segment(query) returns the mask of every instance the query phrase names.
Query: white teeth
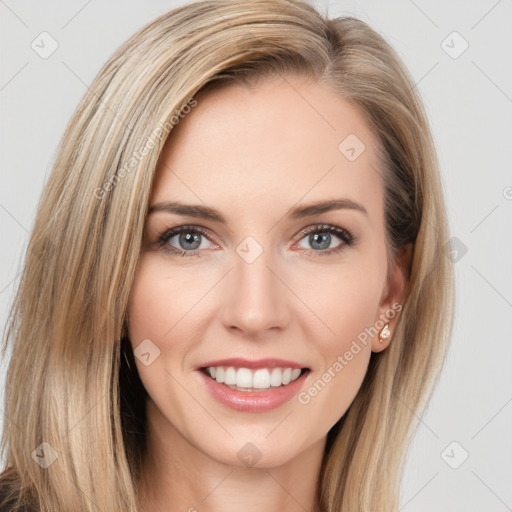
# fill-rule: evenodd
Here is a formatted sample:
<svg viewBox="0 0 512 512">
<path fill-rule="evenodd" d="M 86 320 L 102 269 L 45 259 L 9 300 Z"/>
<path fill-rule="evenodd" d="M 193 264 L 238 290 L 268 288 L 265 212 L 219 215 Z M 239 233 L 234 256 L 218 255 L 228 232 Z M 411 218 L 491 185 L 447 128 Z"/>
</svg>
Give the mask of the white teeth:
<svg viewBox="0 0 512 512">
<path fill-rule="evenodd" d="M 209 367 L 206 369 L 208 374 L 219 383 L 223 383 L 234 389 L 243 390 L 257 390 L 286 385 L 295 380 L 301 375 L 301 369 L 283 368 L 262 368 L 254 370 L 246 368 L 224 367 L 218 366 L 216 367 Z"/>
<path fill-rule="evenodd" d="M 291 380 L 292 369 L 287 367 L 283 373 L 282 380 L 283 385 L 288 385 Z"/>
<path fill-rule="evenodd" d="M 224 367 L 217 367 L 216 372 L 215 378 L 218 383 L 223 383 L 224 381 Z"/>
<path fill-rule="evenodd" d="M 253 381 L 252 373 L 249 369 L 245 368 L 239 368 L 236 375 L 236 385 L 239 387 L 247 388 L 251 388 L 252 386 L 252 379 Z"/>
<path fill-rule="evenodd" d="M 270 375 L 268 369 L 257 369 L 252 376 L 252 387 L 259 389 L 266 389 L 270 387 Z"/>
<path fill-rule="evenodd" d="M 233 367 L 229 367 L 225 369 L 224 379 L 224 383 L 227 385 L 235 385 L 237 382 L 237 374 L 234 368 Z"/>
<path fill-rule="evenodd" d="M 273 368 L 270 377 L 270 384 L 272 387 L 276 387 L 281 385 L 282 383 L 282 372 L 280 368 Z"/>
</svg>

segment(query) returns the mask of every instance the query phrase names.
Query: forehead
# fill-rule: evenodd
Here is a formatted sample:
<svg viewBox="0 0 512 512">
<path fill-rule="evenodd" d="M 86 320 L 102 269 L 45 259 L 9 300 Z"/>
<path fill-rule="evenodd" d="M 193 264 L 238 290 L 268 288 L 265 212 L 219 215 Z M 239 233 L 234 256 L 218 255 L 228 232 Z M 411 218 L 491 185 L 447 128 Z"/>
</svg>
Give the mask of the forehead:
<svg viewBox="0 0 512 512">
<path fill-rule="evenodd" d="M 274 215 L 299 202 L 308 203 L 320 200 L 343 197 L 362 203 L 371 214 L 378 215 L 382 208 L 382 189 L 376 139 L 362 113 L 326 86 L 310 80 L 289 76 L 267 79 L 250 88 L 236 83 L 196 97 L 198 103 L 173 130 L 160 156 L 153 185 L 152 202 L 176 200 L 186 203 L 202 203 L 222 210 L 228 219 L 242 218 L 250 210 L 254 215 L 254 209 Z"/>
</svg>

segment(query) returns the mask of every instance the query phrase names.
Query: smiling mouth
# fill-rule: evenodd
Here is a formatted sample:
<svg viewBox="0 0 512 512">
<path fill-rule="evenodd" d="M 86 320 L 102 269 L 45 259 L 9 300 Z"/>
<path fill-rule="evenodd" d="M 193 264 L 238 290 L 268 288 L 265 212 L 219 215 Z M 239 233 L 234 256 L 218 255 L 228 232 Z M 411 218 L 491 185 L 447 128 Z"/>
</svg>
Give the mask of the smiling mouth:
<svg viewBox="0 0 512 512">
<path fill-rule="evenodd" d="M 210 367 L 201 367 L 200 371 L 216 382 L 234 390 L 252 392 L 260 392 L 284 387 L 293 382 L 306 373 L 310 372 L 310 368 L 292 368 L 280 367 L 251 369 L 242 367 L 238 368 L 231 366 L 214 366 Z"/>
</svg>

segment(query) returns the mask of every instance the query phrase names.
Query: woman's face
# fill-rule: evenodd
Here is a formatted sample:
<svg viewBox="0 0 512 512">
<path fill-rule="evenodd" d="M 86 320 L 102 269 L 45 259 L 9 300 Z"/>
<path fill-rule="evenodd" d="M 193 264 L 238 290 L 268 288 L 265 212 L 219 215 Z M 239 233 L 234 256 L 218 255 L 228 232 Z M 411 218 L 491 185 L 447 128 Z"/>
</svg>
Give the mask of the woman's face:
<svg viewBox="0 0 512 512">
<path fill-rule="evenodd" d="M 237 84 L 197 97 L 198 105 L 176 126 L 160 157 L 150 203 L 143 248 L 129 304 L 129 333 L 140 377 L 149 395 L 148 420 L 162 440 L 182 440 L 190 449 L 229 465 L 274 466 L 285 463 L 324 438 L 329 430 L 346 411 L 356 395 L 366 373 L 371 351 L 379 351 L 388 346 L 377 339 L 384 315 L 395 318 L 389 323 L 392 329 L 398 316 L 396 306 L 403 288 L 402 272 L 398 266 L 391 281 L 386 280 L 387 269 L 383 191 L 375 139 L 360 112 L 325 86 L 294 77 L 265 80 L 253 90 Z M 305 207 L 339 200 L 336 208 Z M 215 381 L 203 368 L 214 367 Z M 239 385 L 260 391 L 231 389 Z"/>
</svg>

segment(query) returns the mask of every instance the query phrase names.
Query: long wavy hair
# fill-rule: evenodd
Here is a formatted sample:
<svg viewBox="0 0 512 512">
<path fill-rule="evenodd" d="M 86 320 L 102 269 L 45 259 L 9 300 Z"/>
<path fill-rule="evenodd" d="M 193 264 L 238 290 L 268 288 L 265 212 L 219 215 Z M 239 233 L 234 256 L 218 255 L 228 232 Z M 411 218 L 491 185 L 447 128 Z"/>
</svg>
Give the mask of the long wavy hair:
<svg viewBox="0 0 512 512">
<path fill-rule="evenodd" d="M 139 378 L 127 337 L 127 305 L 137 266 L 152 183 L 159 154 L 174 125 L 194 106 L 196 94 L 238 81 L 253 85 L 266 76 L 291 74 L 327 84 L 345 100 L 358 107 L 377 136 L 383 155 L 381 173 L 384 187 L 387 246 L 390 256 L 408 243 L 413 249 L 403 307 L 389 348 L 371 356 L 366 377 L 347 413 L 329 430 L 317 491 L 322 512 L 396 512 L 406 453 L 420 416 L 430 400 L 448 349 L 453 320 L 453 266 L 444 249 L 449 232 L 436 154 L 426 114 L 414 83 L 397 54 L 380 35 L 355 17 L 327 18 L 304 0 L 208 0 L 189 3 L 158 17 L 126 41 L 105 64 L 79 104 L 66 129 L 40 200 L 25 257 L 21 278 L 4 333 L 3 353 L 12 348 L 6 380 L 4 425 L 1 449 L 6 464 L 0 479 L 6 500 L 42 511 L 138 511 L 137 489 L 146 431 L 145 403 L 147 395 Z"/>
</svg>

